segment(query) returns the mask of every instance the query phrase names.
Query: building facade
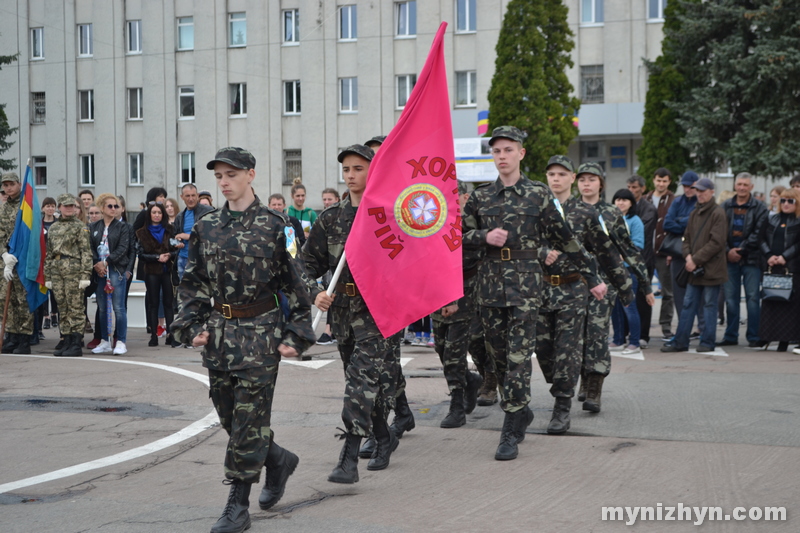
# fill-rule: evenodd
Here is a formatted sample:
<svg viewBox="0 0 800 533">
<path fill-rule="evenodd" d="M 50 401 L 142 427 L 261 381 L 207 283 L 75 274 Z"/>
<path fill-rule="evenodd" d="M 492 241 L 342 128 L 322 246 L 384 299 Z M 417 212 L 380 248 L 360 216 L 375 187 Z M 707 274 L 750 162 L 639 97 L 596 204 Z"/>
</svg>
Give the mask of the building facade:
<svg viewBox="0 0 800 533">
<path fill-rule="evenodd" d="M 478 112 L 488 109 L 487 96 L 494 70 L 495 47 L 508 0 L 70 0 L 15 0 L 0 18 L 0 54 L 20 52 L 19 60 L 0 70 L 0 95 L 11 125 L 20 127 L 8 154 L 22 164 L 31 157 L 40 197 L 86 189 L 124 195 L 133 210 L 151 186 L 163 186 L 176 197 L 182 184 L 191 182 L 223 201 L 205 164 L 220 146 L 245 146 L 257 156 L 256 192 L 263 198 L 274 192 L 287 193 L 294 177 L 301 177 L 308 190 L 307 206 L 321 208 L 320 191 L 327 186 L 344 190 L 336 157 L 341 148 L 391 131 L 425 61 L 440 20 L 449 22 L 445 47 L 455 137 L 478 137 Z M 568 154 L 577 161 L 596 160 L 605 165 L 612 190 L 638 167 L 634 151 L 640 146 L 647 78 L 643 58 L 654 59 L 661 51 L 663 0 L 566 0 L 576 46 L 569 76 L 577 95 L 583 99 L 579 120 L 580 134 Z"/>
</svg>

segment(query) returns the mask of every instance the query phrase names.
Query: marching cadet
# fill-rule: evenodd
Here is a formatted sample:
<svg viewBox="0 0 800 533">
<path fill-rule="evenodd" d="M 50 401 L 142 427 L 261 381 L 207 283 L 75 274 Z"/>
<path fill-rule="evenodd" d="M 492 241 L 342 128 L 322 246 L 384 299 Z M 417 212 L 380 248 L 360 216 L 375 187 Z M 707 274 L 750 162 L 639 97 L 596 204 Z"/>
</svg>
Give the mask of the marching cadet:
<svg viewBox="0 0 800 533">
<path fill-rule="evenodd" d="M 85 327 L 84 304 L 84 290 L 89 286 L 93 264 L 88 227 L 76 217 L 80 208 L 78 201 L 72 194 L 66 193 L 58 197 L 58 207 L 61 215 L 49 228 L 47 242 L 47 251 L 44 269 L 47 288 L 53 291 L 55 299 L 59 304 L 60 314 L 60 329 L 64 339 L 64 345 L 54 351 L 54 356 L 75 357 L 82 356 L 81 344 Z"/>
<path fill-rule="evenodd" d="M 577 400 L 584 402 L 581 409 L 596 413 L 601 411 L 601 396 L 604 379 L 610 373 L 611 359 L 608 345 L 609 321 L 616 299 L 611 296 L 601 301 L 590 301 L 587 311 L 584 357 L 581 372 L 581 384 Z M 655 301 L 643 258 L 633 244 L 621 212 L 614 206 L 602 200 L 600 195 L 604 187 L 604 177 L 602 168 L 597 163 L 589 162 L 579 166 L 577 174 L 578 188 L 584 203 L 595 208 L 604 221 L 609 236 L 624 260 L 629 264 L 645 294 L 648 304 L 652 306 Z"/>
<path fill-rule="evenodd" d="M 3 275 L 6 281 L 0 288 L 0 302 L 5 300 L 7 288 L 10 282 L 11 291 L 6 324 L 6 332 L 9 338 L 3 344 L 2 353 L 30 354 L 30 336 L 33 332 L 33 315 L 29 310 L 26 291 L 14 269 L 19 259 L 9 252 L 9 243 L 15 228 L 17 213 L 21 207 L 21 185 L 19 177 L 16 173 L 10 172 L 2 175 L 2 189 L 7 194 L 7 199 L 0 209 L 0 250 L 2 250 L 2 259 Z"/>
<path fill-rule="evenodd" d="M 540 252 L 544 266 L 543 303 L 537 323 L 536 353 L 538 362 L 547 383 L 553 384 L 549 391 L 555 399 L 552 418 L 547 430 L 548 434 L 564 434 L 570 427 L 571 400 L 580 375 L 584 345 L 584 331 L 588 300 L 587 287 L 577 267 L 562 253 L 544 248 Z M 618 287 L 624 302 L 633 302 L 632 283 L 621 257 L 605 231 L 595 210 L 572 196 L 571 189 L 576 177 L 572 161 L 564 155 L 550 157 L 546 170 L 548 185 L 563 209 L 567 221 L 576 239 L 597 262 L 599 275 L 605 283 L 610 284 L 605 299 L 614 299 L 616 294 L 613 287 Z"/>
<path fill-rule="evenodd" d="M 376 440 L 376 447 L 367 466 L 367 470 L 382 470 L 388 466 L 391 454 L 397 447 L 399 440 L 387 423 L 388 412 L 394 407 L 399 362 L 395 348 L 398 338 L 395 334 L 387 339 L 380 332 L 349 270 L 345 265 L 332 297 L 312 283 L 310 288 L 317 307 L 324 311 L 331 309 L 333 316 L 332 330 L 336 336 L 345 371 L 345 393 L 342 417 L 346 430 L 342 438 L 344 442 L 337 465 L 329 476 L 328 481 L 338 483 L 354 483 L 359 480 L 357 467 L 361 440 L 372 432 Z M 335 270 L 342 253 L 365 188 L 370 164 L 375 154 L 368 146 L 356 144 L 345 148 L 338 157 L 349 192 L 348 196 L 322 212 L 313 226 L 303 250 L 303 259 L 311 278 L 316 279 L 329 270 Z"/>
<path fill-rule="evenodd" d="M 195 223 L 190 236 L 188 264 L 177 293 L 181 306 L 171 328 L 175 338 L 186 344 L 203 347 L 203 364 L 209 372 L 211 398 L 229 438 L 224 466 L 226 481 L 231 488 L 223 514 L 212 529 L 212 533 L 240 532 L 250 527 L 249 496 L 252 483 L 258 483 L 262 467 L 266 466 L 266 482 L 259 498 L 259 506 L 265 510 L 275 505 L 283 495 L 286 483 L 300 461 L 296 455 L 278 446 L 270 426 L 271 410 L 279 363 L 281 357 L 296 357 L 316 342 L 310 320 L 311 299 L 307 289 L 308 281 L 297 253 L 296 236 L 287 218 L 267 208 L 254 193 L 251 185 L 255 177 L 255 156 L 241 147 L 222 148 L 206 166 L 213 171 L 219 188 L 227 201 L 221 209 L 207 213 Z M 289 315 L 286 319 L 276 297 L 279 290 L 288 298 Z"/>
<path fill-rule="evenodd" d="M 464 232 L 463 242 L 483 250 L 486 255 L 480 264 L 478 298 L 489 352 L 494 358 L 498 379 L 502 383 L 501 404 L 505 417 L 499 445 L 495 454 L 495 460 L 512 460 L 518 456 L 518 444 L 524 440 L 526 430 L 534 418 L 529 406 L 530 398 L 531 358 L 534 350 L 537 316 L 541 301 L 542 270 L 538 258 L 545 239 L 565 254 L 585 277 L 594 296 L 602 299 L 607 288 L 597 277 L 592 261 L 574 238 L 566 223 L 550 190 L 543 184 L 529 180 L 519 168 L 526 151 L 521 145 L 527 135 L 515 127 L 503 126 L 494 129 L 489 143 L 499 176 L 493 184 L 475 190 L 465 206 L 462 221 Z"/>
</svg>

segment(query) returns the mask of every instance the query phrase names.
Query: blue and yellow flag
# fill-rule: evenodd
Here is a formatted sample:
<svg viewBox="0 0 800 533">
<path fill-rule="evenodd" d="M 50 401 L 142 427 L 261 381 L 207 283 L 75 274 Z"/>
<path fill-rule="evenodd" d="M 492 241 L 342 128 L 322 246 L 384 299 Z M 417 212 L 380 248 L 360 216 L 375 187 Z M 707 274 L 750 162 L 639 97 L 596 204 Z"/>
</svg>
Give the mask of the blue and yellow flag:
<svg viewBox="0 0 800 533">
<path fill-rule="evenodd" d="M 32 167 L 27 166 L 21 190 L 21 203 L 17 216 L 14 230 L 9 243 L 9 252 L 19 260 L 16 267 L 20 279 L 26 290 L 29 307 L 31 313 L 46 301 L 47 295 L 44 274 L 44 263 L 46 252 L 45 236 L 43 230 L 41 211 L 34 186 L 32 182 Z"/>
</svg>

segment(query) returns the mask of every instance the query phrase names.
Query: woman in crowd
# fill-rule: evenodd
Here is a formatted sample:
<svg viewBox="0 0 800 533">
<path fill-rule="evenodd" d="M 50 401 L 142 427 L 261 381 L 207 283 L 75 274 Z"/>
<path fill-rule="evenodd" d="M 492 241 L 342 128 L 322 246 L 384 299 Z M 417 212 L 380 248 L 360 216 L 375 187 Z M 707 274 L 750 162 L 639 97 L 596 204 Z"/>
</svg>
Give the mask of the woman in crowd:
<svg viewBox="0 0 800 533">
<path fill-rule="evenodd" d="M 767 267 L 774 274 L 782 274 L 789 273 L 793 275 L 793 291 L 789 301 L 762 300 L 759 335 L 762 340 L 768 343 L 774 341 L 778 341 L 778 351 L 786 351 L 790 342 L 800 340 L 800 218 L 800 189 L 785 189 L 780 193 L 779 204 L 779 213 L 769 216 L 763 227 L 760 242 L 761 251 Z"/>
<path fill-rule="evenodd" d="M 292 205 L 289 206 L 287 213 L 290 216 L 296 217 L 300 222 L 303 228 L 306 237 L 307 237 L 314 222 L 317 218 L 317 214 L 313 209 L 304 207 L 304 203 L 306 198 L 306 188 L 302 183 L 300 178 L 295 178 L 291 191 Z"/>
<path fill-rule="evenodd" d="M 213 198 L 210 191 L 203 190 L 199 192 L 198 197 L 199 198 L 198 203 L 206 205 L 213 208 Z"/>
<path fill-rule="evenodd" d="M 640 318 L 635 301 L 624 307 L 618 298 L 612 311 L 613 341 L 608 348 L 615 351 L 621 350 L 621 355 L 634 355 L 641 354 L 640 341 L 641 329 Z M 623 218 L 630 234 L 633 243 L 639 250 L 643 249 L 645 244 L 644 225 L 640 218 L 636 215 L 636 201 L 632 193 L 627 189 L 620 189 L 614 194 L 612 203 L 623 213 Z M 633 283 L 632 289 L 635 294 L 638 290 L 638 280 L 627 261 L 624 266 L 629 270 Z M 626 317 L 629 334 L 628 345 L 625 347 L 625 329 Z"/>
<path fill-rule="evenodd" d="M 87 348 L 91 350 L 97 347 L 101 343 L 99 323 L 99 307 L 95 312 L 94 328 L 92 328 L 87 316 L 86 322 L 87 326 L 85 333 L 93 333 L 93 339 L 87 344 Z M 89 226 L 102 218 L 102 214 L 100 208 L 94 203 L 87 209 L 87 226 Z M 97 276 L 92 276 L 90 280 L 90 286 L 84 292 L 85 299 L 84 302 L 84 311 L 87 312 L 87 299 L 92 295 L 96 293 L 97 285 Z"/>
<path fill-rule="evenodd" d="M 169 224 L 173 225 L 175 220 L 177 216 L 180 212 L 180 207 L 178 203 L 175 199 L 171 198 L 167 198 L 164 203 L 164 207 L 165 206 Z"/>
<path fill-rule="evenodd" d="M 163 296 L 163 305 L 167 331 L 173 321 L 173 293 L 171 279 L 173 264 L 177 256 L 177 249 L 169 242 L 174 236 L 173 228 L 168 222 L 168 218 L 165 207 L 161 204 L 154 204 L 148 208 L 145 220 L 145 226 L 136 231 L 137 243 L 137 253 L 139 260 L 144 266 L 147 306 L 147 322 L 151 332 L 150 346 L 158 346 L 158 336 L 157 332 L 159 301 Z M 172 336 L 168 335 L 166 343 L 173 344 Z"/>
<path fill-rule="evenodd" d="M 770 192 L 769 196 L 770 200 L 769 208 L 769 214 L 771 215 L 780 213 L 780 202 L 781 194 L 786 188 L 780 185 L 776 185 Z"/>
<path fill-rule="evenodd" d="M 48 291 L 48 300 L 43 303 L 37 311 L 39 315 L 35 317 L 35 325 L 42 323 L 42 318 L 44 319 L 42 329 L 47 329 L 58 326 L 58 320 L 57 316 L 58 310 L 57 304 L 52 291 Z M 42 202 L 42 221 L 45 237 L 46 239 L 49 228 L 56 220 L 55 214 L 56 210 L 56 202 L 54 198 L 50 197 L 46 197 Z"/>
</svg>

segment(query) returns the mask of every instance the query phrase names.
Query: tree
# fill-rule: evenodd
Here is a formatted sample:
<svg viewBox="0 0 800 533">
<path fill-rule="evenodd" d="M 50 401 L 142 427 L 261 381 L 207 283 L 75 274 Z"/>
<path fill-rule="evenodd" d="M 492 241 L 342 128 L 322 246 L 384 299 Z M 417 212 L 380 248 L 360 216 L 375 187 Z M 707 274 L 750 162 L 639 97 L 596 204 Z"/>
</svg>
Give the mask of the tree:
<svg viewBox="0 0 800 533">
<path fill-rule="evenodd" d="M 6 104 L 0 104 L 0 155 L 9 150 L 14 143 L 7 141 L 7 138 L 14 134 L 19 128 L 10 128 L 4 109 Z M 15 159 L 4 159 L 0 158 L 0 170 L 11 170 L 16 168 Z M 0 66 L 9 64 L 16 60 L 19 54 L 18 53 L 13 55 L 7 56 L 0 55 Z"/>
<path fill-rule="evenodd" d="M 572 33 L 567 24 L 567 7 L 559 0 L 510 0 L 497 42 L 495 71 L 488 96 L 490 131 L 500 125 L 514 125 L 529 134 L 524 144 L 527 153 L 522 163 L 524 172 L 531 178 L 543 180 L 546 163 L 551 156 L 566 153 L 569 145 L 579 131 L 573 123 L 580 104 L 579 99 L 571 96 L 573 89 L 566 75 L 566 68 L 574 66 L 569 54 L 573 48 Z"/>
</svg>

